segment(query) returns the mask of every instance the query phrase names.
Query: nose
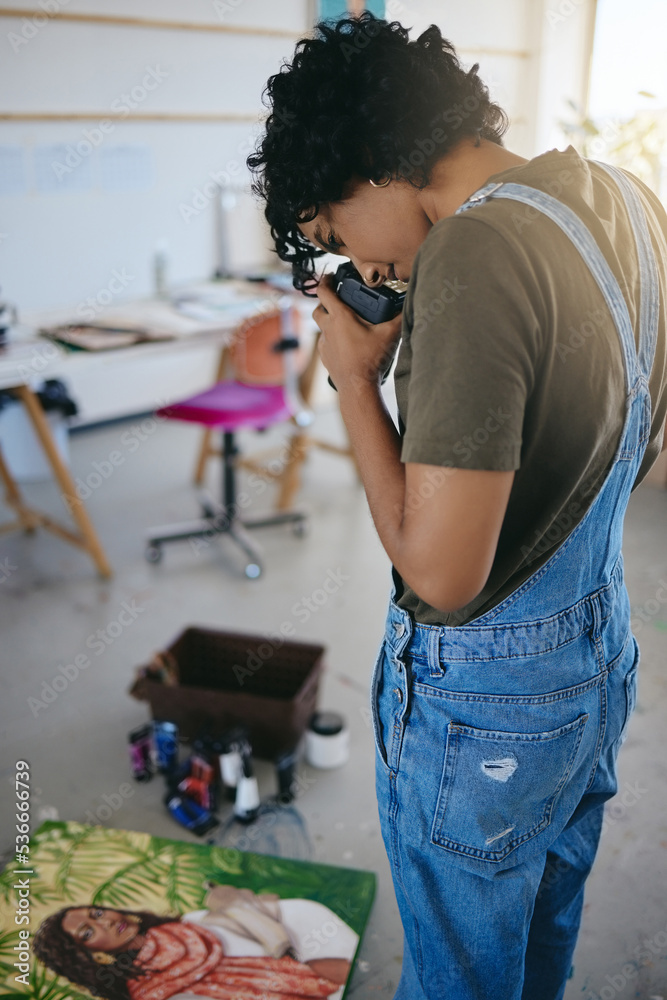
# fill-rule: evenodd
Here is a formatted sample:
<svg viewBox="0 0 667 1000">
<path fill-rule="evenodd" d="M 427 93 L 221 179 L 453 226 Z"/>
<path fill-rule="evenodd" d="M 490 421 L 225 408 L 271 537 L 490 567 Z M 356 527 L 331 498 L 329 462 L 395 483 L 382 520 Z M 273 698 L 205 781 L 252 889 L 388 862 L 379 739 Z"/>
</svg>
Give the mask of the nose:
<svg viewBox="0 0 667 1000">
<path fill-rule="evenodd" d="M 370 287 L 377 287 L 385 281 L 387 277 L 383 270 L 372 264 L 362 264 L 358 269 L 366 285 Z"/>
</svg>

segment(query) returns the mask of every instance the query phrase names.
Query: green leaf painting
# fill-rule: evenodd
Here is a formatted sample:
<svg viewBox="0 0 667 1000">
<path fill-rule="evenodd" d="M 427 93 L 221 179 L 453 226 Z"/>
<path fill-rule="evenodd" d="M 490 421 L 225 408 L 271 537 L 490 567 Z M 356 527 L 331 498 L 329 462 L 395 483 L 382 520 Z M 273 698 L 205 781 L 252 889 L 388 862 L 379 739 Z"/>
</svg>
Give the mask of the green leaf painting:
<svg viewBox="0 0 667 1000">
<path fill-rule="evenodd" d="M 36 1000 L 89 1000 L 90 994 L 76 988 L 69 980 L 59 977 L 30 954 L 30 972 L 20 980 L 16 961 L 27 928 L 31 941 L 44 918 L 64 907 L 95 907 L 124 911 L 144 911 L 170 918 L 202 909 L 210 883 L 261 893 L 275 893 L 280 899 L 309 900 L 325 905 L 361 938 L 375 893 L 375 875 L 367 872 L 244 852 L 238 850 L 176 841 L 141 833 L 80 824 L 48 821 L 32 836 L 29 875 L 12 862 L 0 876 L 0 999 L 26 997 Z M 29 924 L 14 922 L 18 901 L 16 882 L 29 877 Z"/>
</svg>

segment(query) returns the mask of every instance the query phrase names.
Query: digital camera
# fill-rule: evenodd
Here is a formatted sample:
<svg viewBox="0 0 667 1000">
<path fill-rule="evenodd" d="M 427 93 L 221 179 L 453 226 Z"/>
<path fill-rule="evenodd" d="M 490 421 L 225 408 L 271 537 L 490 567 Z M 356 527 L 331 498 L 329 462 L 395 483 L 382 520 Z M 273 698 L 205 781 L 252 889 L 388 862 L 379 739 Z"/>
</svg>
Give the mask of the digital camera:
<svg viewBox="0 0 667 1000">
<path fill-rule="evenodd" d="M 399 281 L 387 281 L 377 288 L 371 288 L 366 285 L 352 262 L 343 262 L 334 273 L 334 289 L 339 298 L 349 306 L 364 320 L 374 325 L 390 320 L 399 313 L 402 308 L 406 292 L 406 283 Z M 387 380 L 393 359 L 381 377 L 381 385 Z M 329 384 L 335 389 L 333 381 L 328 377 Z"/>
<path fill-rule="evenodd" d="M 392 319 L 402 308 L 405 297 L 405 282 L 386 282 L 377 288 L 370 288 L 363 281 L 359 273 L 351 262 L 345 262 L 340 265 L 334 275 L 335 290 L 340 299 L 352 308 L 365 321 L 376 324 Z"/>
</svg>

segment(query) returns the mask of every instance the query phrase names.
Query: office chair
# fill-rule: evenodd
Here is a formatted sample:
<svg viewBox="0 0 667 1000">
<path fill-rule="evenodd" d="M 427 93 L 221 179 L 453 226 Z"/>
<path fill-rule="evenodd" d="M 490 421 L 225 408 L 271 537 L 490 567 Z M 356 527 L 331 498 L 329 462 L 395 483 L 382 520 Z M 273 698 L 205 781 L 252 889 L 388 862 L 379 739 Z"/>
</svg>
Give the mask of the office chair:
<svg viewBox="0 0 667 1000">
<path fill-rule="evenodd" d="M 294 359 L 299 342 L 294 332 L 294 311 L 288 296 L 279 302 L 279 311 L 254 317 L 241 325 L 228 352 L 235 378 L 218 380 L 210 389 L 156 411 L 162 417 L 196 423 L 222 433 L 222 504 L 214 504 L 209 497 L 200 495 L 201 517 L 194 521 L 151 529 L 148 535 L 145 553 L 148 562 L 157 563 L 162 559 L 162 545 L 173 541 L 198 539 L 204 542 L 223 533 L 229 535 L 248 557 L 244 572 L 249 579 L 258 578 L 263 571 L 260 549 L 250 537 L 246 529 L 292 523 L 294 533 L 300 536 L 305 533 L 307 514 L 297 510 L 281 510 L 263 517 L 248 519 L 240 518 L 236 486 L 236 468 L 239 463 L 235 434 L 239 428 L 250 428 L 260 431 L 290 419 L 299 427 L 309 426 L 313 418 L 312 412 L 303 402 L 299 394 Z"/>
<path fill-rule="evenodd" d="M 313 436 L 309 432 L 309 425 L 301 424 L 289 438 L 289 448 L 274 449 L 270 452 L 237 457 L 237 466 L 276 482 L 277 490 L 275 506 L 278 511 L 291 509 L 296 495 L 301 485 L 301 468 L 308 458 L 312 447 L 350 459 L 356 472 L 357 480 L 361 484 L 361 474 L 348 437 L 347 445 L 341 445 Z M 320 364 L 318 349 L 319 330 L 317 330 L 308 356 L 299 367 L 298 385 L 301 398 L 309 405 L 314 389 L 315 382 Z M 222 449 L 212 441 L 213 432 L 210 427 L 203 431 L 193 479 L 195 485 L 201 487 L 205 479 L 208 459 L 222 456 Z M 272 461 L 262 460 L 277 453 L 285 458 L 278 463 L 277 471 Z M 224 355 L 221 360 L 216 380 L 220 380 L 224 373 Z"/>
</svg>

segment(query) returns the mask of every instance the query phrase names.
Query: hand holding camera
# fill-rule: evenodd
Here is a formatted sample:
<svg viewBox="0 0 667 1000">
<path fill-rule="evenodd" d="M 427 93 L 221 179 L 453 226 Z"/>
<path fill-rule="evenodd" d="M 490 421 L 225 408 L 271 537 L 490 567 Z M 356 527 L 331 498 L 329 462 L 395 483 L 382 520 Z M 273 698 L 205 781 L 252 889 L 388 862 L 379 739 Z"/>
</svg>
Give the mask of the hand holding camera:
<svg viewBox="0 0 667 1000">
<path fill-rule="evenodd" d="M 363 320 L 374 325 L 387 322 L 400 313 L 405 299 L 405 282 L 386 282 L 377 288 L 370 288 L 363 281 L 359 273 L 351 262 L 345 262 L 339 266 L 333 277 L 333 289 L 339 298 L 347 305 Z M 385 382 L 393 361 L 393 353 L 392 358 L 381 379 L 381 383 Z M 329 375 L 328 382 L 335 389 L 335 385 Z"/>
<path fill-rule="evenodd" d="M 406 293 L 404 282 L 386 282 L 377 288 L 369 288 L 351 262 L 345 262 L 340 265 L 334 275 L 335 290 L 341 300 L 351 307 L 361 318 L 373 324 L 381 323 L 391 319 L 402 309 Z"/>
</svg>

